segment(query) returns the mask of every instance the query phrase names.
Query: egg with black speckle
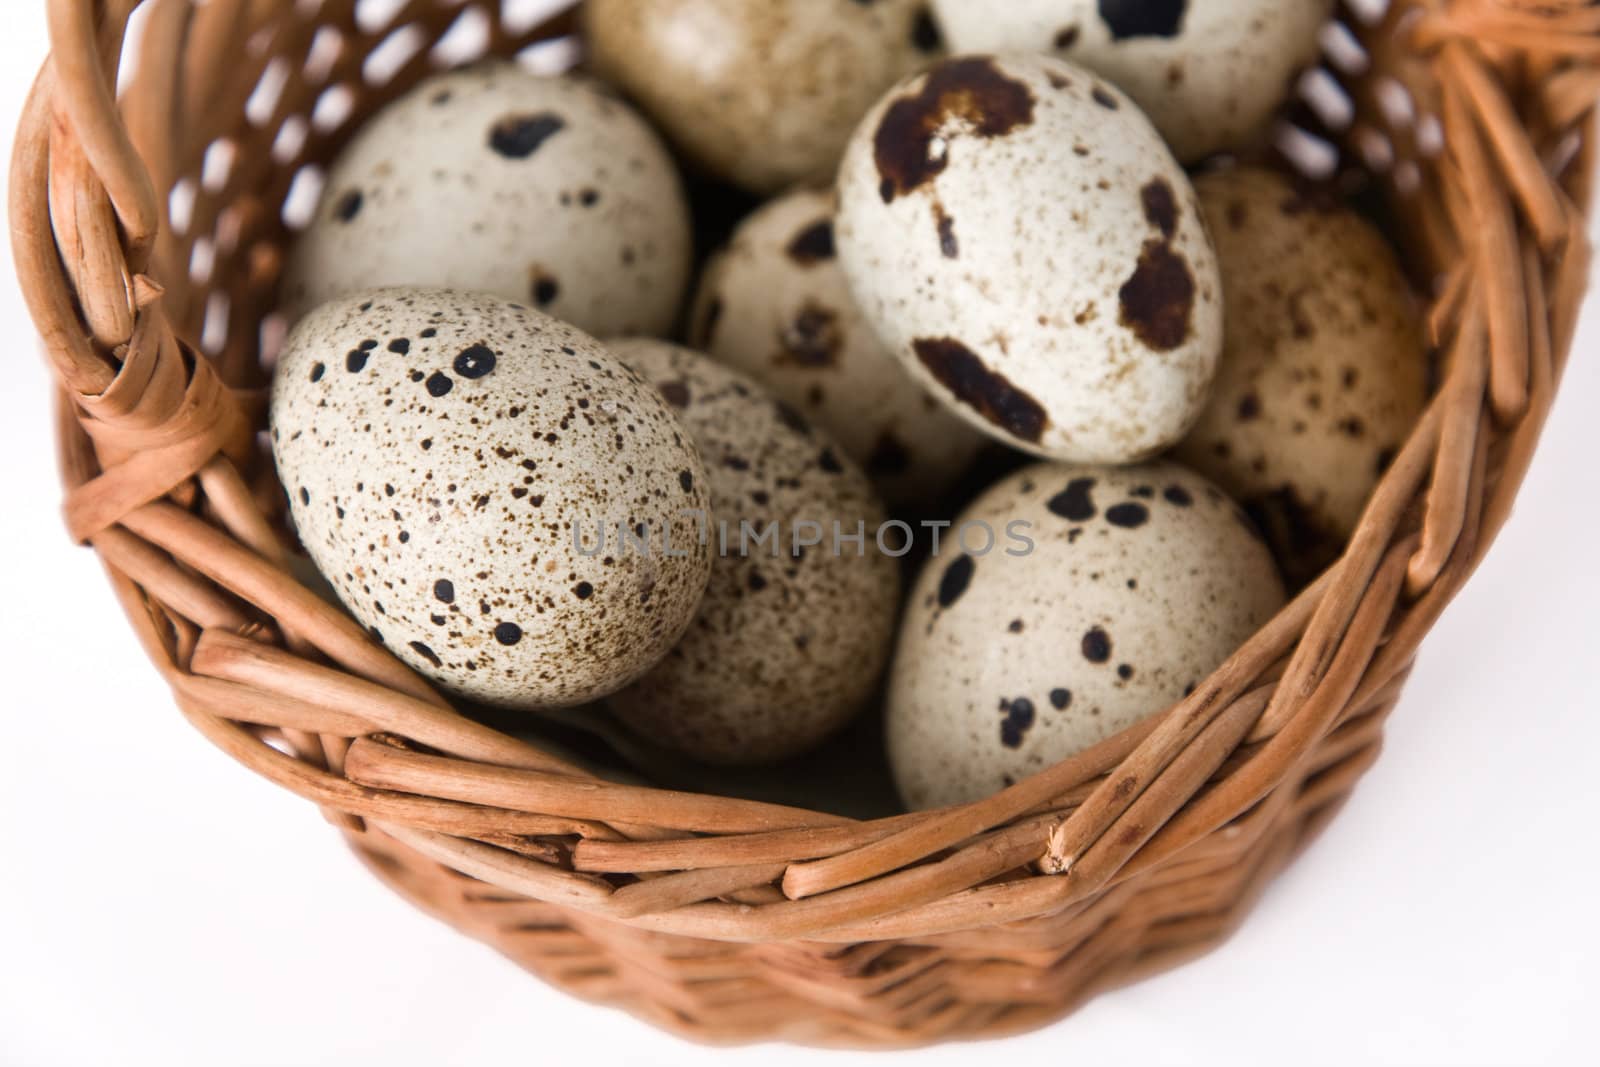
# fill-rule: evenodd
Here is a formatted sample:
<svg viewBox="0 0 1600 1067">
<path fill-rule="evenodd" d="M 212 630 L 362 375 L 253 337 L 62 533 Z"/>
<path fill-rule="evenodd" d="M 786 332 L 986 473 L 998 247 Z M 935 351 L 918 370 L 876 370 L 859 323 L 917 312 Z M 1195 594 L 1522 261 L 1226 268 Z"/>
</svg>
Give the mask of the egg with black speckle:
<svg viewBox="0 0 1600 1067">
<path fill-rule="evenodd" d="M 632 340 L 613 343 L 617 355 L 658 388 L 691 432 L 705 462 L 711 495 L 710 537 L 718 549 L 701 609 L 684 637 L 657 667 L 608 702 L 623 723 L 649 740 L 712 764 L 756 764 L 784 759 L 812 748 L 862 710 L 874 695 L 892 645 L 899 598 L 899 564 L 877 548 L 876 536 L 885 514 L 868 480 L 838 445 L 752 381 L 697 352 L 661 342 Z"/>
<path fill-rule="evenodd" d="M 1127 463 L 1150 458 L 1176 443 L 1192 425 L 1207 397 L 1222 343 L 1222 296 L 1215 256 L 1189 180 L 1150 124 L 1121 91 L 1081 68 L 1042 55 L 957 56 L 896 87 L 865 117 L 846 153 L 838 184 L 837 248 L 851 291 L 885 346 L 931 391 L 975 427 L 1006 444 L 1041 457 L 1074 462 Z"/>
<path fill-rule="evenodd" d="M 600 83 L 576 76 L 543 77 L 498 60 L 434 76 L 384 108 L 364 124 L 331 165 L 319 207 L 292 249 L 281 290 L 283 310 L 292 320 L 324 301 L 358 290 L 393 285 L 431 286 L 490 292 L 538 308 L 596 335 L 623 333 L 664 334 L 674 326 L 688 284 L 692 240 L 687 202 L 678 173 L 662 142 L 638 114 Z"/>
<path fill-rule="evenodd" d="M 1212 400 L 1175 455 L 1234 495 L 1258 521 L 1293 583 L 1307 582 L 1338 557 L 1380 478 L 1411 432 L 1426 404 L 1429 369 L 1419 305 L 1393 249 L 1372 224 L 1326 194 L 1303 191 L 1279 174 L 1256 167 L 1208 173 L 1196 183 L 1219 254 L 1229 312 L 1224 353 Z"/>
<path fill-rule="evenodd" d="M 714 176 L 762 194 L 773 193 L 799 180 L 830 180 L 854 124 L 883 90 L 941 52 L 941 41 L 925 0 L 668 0 L 590 0 L 584 6 L 585 38 L 594 68 L 637 100 L 689 159 Z"/>
<path fill-rule="evenodd" d="M 1029 51 L 1046 53 L 1082 64 L 1122 87 L 1150 116 L 1180 159 L 1189 164 L 1220 151 L 1239 148 L 1261 136 L 1296 84 L 1296 76 L 1319 57 L 1319 34 L 1332 15 L 1334 0 L 1009 0 L 1002 4 L 975 3 L 970 0 L 933 0 L 934 9 L 953 50 L 963 52 Z"/>
<path fill-rule="evenodd" d="M 1187 468 L 1164 462 L 1123 468 L 1047 464 L 1030 466 L 990 488 L 961 515 L 943 551 L 924 566 L 906 611 L 891 673 L 887 710 L 889 757 L 901 796 L 913 810 L 974 801 L 1045 769 L 1177 702 L 1200 683 L 1285 604 L 1285 591 L 1271 555 L 1247 516 L 1219 489 Z"/>
<path fill-rule="evenodd" d="M 277 468 L 303 546 L 350 613 L 399 659 L 452 692 L 486 704 L 522 709 L 572 706 L 599 698 L 631 682 L 665 655 L 692 620 L 711 573 L 711 557 L 692 515 L 709 507 L 707 476 L 690 436 L 661 397 L 591 337 L 552 317 L 488 294 L 426 289 L 390 289 L 352 295 L 315 309 L 290 332 L 277 367 L 271 400 L 270 432 Z"/>
<path fill-rule="evenodd" d="M 968 470 L 986 439 L 936 401 L 882 345 L 857 308 L 835 254 L 832 198 L 828 193 L 802 188 L 769 203 L 747 219 L 704 270 L 691 317 L 691 342 L 723 363 L 743 371 L 826 430 L 862 466 L 892 505 L 919 506 L 938 498 Z"/>
</svg>

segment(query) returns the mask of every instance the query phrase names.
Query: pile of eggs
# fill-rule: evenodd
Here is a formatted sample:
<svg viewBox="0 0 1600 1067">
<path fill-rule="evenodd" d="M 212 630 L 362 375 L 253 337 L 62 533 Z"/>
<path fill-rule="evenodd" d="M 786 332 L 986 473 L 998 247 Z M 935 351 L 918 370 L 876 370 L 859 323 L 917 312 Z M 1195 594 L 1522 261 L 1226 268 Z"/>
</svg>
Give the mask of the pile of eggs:
<svg viewBox="0 0 1600 1067">
<path fill-rule="evenodd" d="M 331 165 L 321 204 L 286 265 L 281 308 L 295 322 L 278 361 L 270 415 L 273 451 L 299 541 L 347 610 L 396 656 L 470 706 L 605 718 L 646 743 L 706 765 L 773 764 L 814 748 L 868 708 L 883 707 L 893 779 L 908 807 L 979 799 L 1169 707 L 1190 691 L 1337 555 L 1426 400 L 1427 365 L 1413 297 L 1383 236 L 1344 203 L 1249 164 L 1328 16 L 1331 0 L 933 0 L 589 0 L 586 72 L 550 78 L 495 61 L 432 77 L 370 119 Z M 765 196 L 710 256 L 701 258 L 681 165 L 722 204 Z"/>
</svg>

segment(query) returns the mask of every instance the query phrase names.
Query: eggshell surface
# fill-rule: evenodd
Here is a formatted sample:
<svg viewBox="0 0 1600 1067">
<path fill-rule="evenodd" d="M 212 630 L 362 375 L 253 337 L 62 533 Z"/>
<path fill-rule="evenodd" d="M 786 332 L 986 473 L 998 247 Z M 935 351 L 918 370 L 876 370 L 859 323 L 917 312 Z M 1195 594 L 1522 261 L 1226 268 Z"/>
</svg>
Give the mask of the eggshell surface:
<svg viewBox="0 0 1600 1067">
<path fill-rule="evenodd" d="M 1009 0 L 1001 4 L 974 3 L 970 0 L 934 0 L 934 7 L 953 50 L 963 52 L 1036 51 L 1075 61 L 1119 85 L 1147 112 L 1180 159 L 1188 163 L 1225 150 L 1241 147 L 1261 135 L 1294 86 L 1296 74 L 1318 59 L 1320 31 L 1332 15 L 1333 0 Z"/>
<path fill-rule="evenodd" d="M 709 263 L 703 275 L 691 318 L 693 342 L 721 362 L 745 372 L 831 434 L 868 474 L 892 504 L 917 505 L 935 498 L 954 483 L 973 462 L 985 439 L 962 420 L 945 410 L 880 342 L 857 308 L 835 254 L 831 195 L 817 190 L 799 190 L 766 205 L 739 227 L 730 244 Z"/>
<path fill-rule="evenodd" d="M 538 308 L 594 334 L 664 333 L 674 326 L 688 282 L 691 238 L 688 210 L 678 173 L 659 138 L 632 109 L 599 83 L 574 76 L 542 77 L 509 63 L 491 62 L 432 77 L 370 118 L 332 164 L 317 213 L 294 247 L 282 288 L 284 311 L 293 319 L 331 298 L 372 287 L 406 285 L 486 291 Z"/>
<path fill-rule="evenodd" d="M 859 306 L 884 343 L 929 389 L 972 425 L 1011 446 L 1041 456 L 1077 462 L 1128 463 L 1151 457 L 1183 437 L 1205 401 L 1222 343 L 1222 303 L 1215 259 L 1189 180 L 1153 129 L 1126 97 L 1093 74 L 1042 55 L 954 58 L 897 87 L 862 121 L 841 167 L 836 235 L 840 259 Z"/>
<path fill-rule="evenodd" d="M 1229 313 L 1224 356 L 1212 400 L 1175 455 L 1233 494 L 1257 520 L 1293 581 L 1308 581 L 1336 557 L 1354 528 L 1377 482 L 1415 425 L 1426 403 L 1428 367 L 1418 306 L 1393 250 L 1374 226 L 1339 203 L 1302 192 L 1278 173 L 1248 168 L 1205 175 L 1197 185 L 1218 249 Z"/>
<path fill-rule="evenodd" d="M 660 659 L 688 626 L 707 584 L 712 560 L 689 513 L 709 506 L 706 473 L 688 435 L 663 400 L 593 339 L 565 323 L 490 295 L 439 290 L 393 289 L 353 295 L 314 310 L 290 333 L 277 369 L 269 418 L 275 459 L 303 545 L 352 615 L 384 646 L 417 671 L 462 696 L 489 704 L 527 709 L 581 704 L 626 685 Z M 653 550 L 636 552 L 599 550 L 601 527 L 644 527 Z"/>
<path fill-rule="evenodd" d="M 1244 513 L 1216 487 L 1182 466 L 1160 463 L 1126 468 L 1035 465 L 992 486 L 958 520 L 954 539 L 963 525 L 996 532 L 993 550 L 977 554 L 990 541 L 976 532 L 929 561 L 915 586 L 901 630 L 888 693 L 888 739 L 891 764 L 903 800 L 915 810 L 976 800 L 1032 775 L 1176 703 L 1203 680 L 1284 604 L 1284 591 L 1270 554 Z"/>
<path fill-rule="evenodd" d="M 609 701 L 619 718 L 642 736 L 711 764 L 753 764 L 783 759 L 810 748 L 856 715 L 873 695 L 892 646 L 899 591 L 899 564 L 875 549 L 875 533 L 884 513 L 868 481 L 837 445 L 751 381 L 696 352 L 657 341 L 621 341 L 613 348 L 673 404 L 704 456 L 709 482 L 717 553 L 704 602 L 684 638 L 653 671 Z M 843 535 L 862 537 L 857 543 L 835 538 L 835 523 Z M 777 524 L 770 540 L 759 539 L 770 524 Z"/>
<path fill-rule="evenodd" d="M 637 100 L 687 156 L 713 175 L 760 193 L 773 193 L 799 180 L 830 179 L 856 121 L 886 88 L 938 54 L 941 42 L 925 0 L 651 0 L 593 0 L 585 6 L 586 35 L 595 68 Z"/>
</svg>

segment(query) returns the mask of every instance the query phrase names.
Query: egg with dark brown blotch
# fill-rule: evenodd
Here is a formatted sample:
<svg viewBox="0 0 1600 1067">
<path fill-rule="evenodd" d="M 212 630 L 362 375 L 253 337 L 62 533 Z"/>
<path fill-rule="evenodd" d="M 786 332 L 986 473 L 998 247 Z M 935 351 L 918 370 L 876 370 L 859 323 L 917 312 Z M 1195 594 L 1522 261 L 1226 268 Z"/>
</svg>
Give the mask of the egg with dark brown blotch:
<svg viewBox="0 0 1600 1067">
<path fill-rule="evenodd" d="M 1128 463 L 1150 458 L 1182 439 L 1205 402 L 1222 343 L 1222 295 L 1213 252 L 1189 180 L 1148 121 L 1126 96 L 1084 69 L 1042 55 L 956 56 L 897 86 L 865 117 L 846 153 L 838 182 L 837 246 L 853 295 L 885 346 L 937 397 L 975 428 L 1015 448 L 1043 457 L 1076 462 Z"/>
<path fill-rule="evenodd" d="M 351 615 L 400 660 L 452 692 L 486 704 L 523 709 L 576 706 L 631 683 L 666 654 L 692 620 L 709 578 L 712 560 L 689 513 L 709 507 L 706 473 L 691 439 L 663 398 L 589 336 L 554 318 L 487 294 L 421 289 L 391 289 L 353 295 L 311 311 L 289 334 L 276 371 L 269 416 L 273 452 L 301 542 Z M 640 549 L 600 551 L 600 530 L 615 547 L 620 527 L 636 534 Z"/>
<path fill-rule="evenodd" d="M 1245 168 L 1206 174 L 1197 184 L 1219 255 L 1229 311 L 1224 355 L 1211 403 L 1175 454 L 1237 497 L 1260 524 L 1293 582 L 1307 582 L 1338 556 L 1381 476 L 1410 433 L 1426 404 L 1428 364 L 1418 303 L 1391 246 L 1371 223 L 1324 195 L 1303 193 L 1282 176 L 1262 169 Z"/>
<path fill-rule="evenodd" d="M 761 193 L 773 193 L 796 181 L 830 179 L 856 121 L 885 89 L 938 54 L 942 46 L 925 0 L 760 0 L 590 0 L 584 6 L 585 38 L 594 68 L 637 100 L 689 159 L 713 176 Z"/>
<path fill-rule="evenodd" d="M 867 479 L 836 443 L 750 380 L 699 353 L 659 341 L 613 342 L 617 355 L 657 387 L 688 427 L 704 458 L 711 495 L 708 537 L 717 547 L 710 583 L 697 616 L 683 638 L 657 667 L 608 702 L 620 719 L 641 736 L 710 764 L 753 764 L 783 759 L 813 747 L 863 709 L 875 691 L 891 647 L 898 605 L 899 565 L 877 549 L 875 536 L 885 514 Z"/>
<path fill-rule="evenodd" d="M 1333 12 L 1334 0 L 1009 0 L 1002 4 L 975 3 L 971 0 L 933 0 L 933 6 L 954 52 L 1032 51 L 1046 53 L 1084 65 L 1119 85 L 1147 112 L 1180 159 L 1192 163 L 1212 154 L 1245 146 L 1266 132 L 1272 118 L 1296 87 L 1296 75 L 1319 58 L 1319 35 Z"/>
<path fill-rule="evenodd" d="M 892 505 L 916 507 L 937 498 L 963 476 L 986 439 L 938 403 L 882 345 L 857 308 L 835 254 L 831 195 L 817 190 L 798 190 L 769 203 L 747 219 L 704 270 L 691 317 L 691 341 L 721 362 L 745 372 L 830 433 L 865 470 Z"/>
<path fill-rule="evenodd" d="M 689 281 L 691 244 L 689 209 L 675 165 L 661 141 L 639 115 L 599 82 L 577 76 L 539 77 L 509 62 L 491 61 L 429 78 L 370 118 L 334 160 L 318 209 L 292 250 L 282 288 L 283 310 L 292 319 L 331 298 L 378 286 L 413 285 L 487 291 L 537 308 L 595 334 L 664 334 L 674 326 Z"/>
<path fill-rule="evenodd" d="M 1028 467 L 990 488 L 957 519 L 943 552 L 924 565 L 901 627 L 888 693 L 887 728 L 891 766 L 902 798 L 913 810 L 974 801 L 1037 773 L 1182 700 L 1283 606 L 1286 596 L 1271 555 L 1246 514 L 1213 484 L 1175 463 L 1118 468 L 1048 464 Z"/>
</svg>

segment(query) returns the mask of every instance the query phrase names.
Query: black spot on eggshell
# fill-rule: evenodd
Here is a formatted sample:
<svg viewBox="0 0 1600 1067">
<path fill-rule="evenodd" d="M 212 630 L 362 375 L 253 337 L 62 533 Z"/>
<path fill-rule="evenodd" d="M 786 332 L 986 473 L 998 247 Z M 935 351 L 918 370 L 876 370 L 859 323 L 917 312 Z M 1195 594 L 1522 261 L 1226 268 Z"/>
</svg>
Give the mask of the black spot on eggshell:
<svg viewBox="0 0 1600 1067">
<path fill-rule="evenodd" d="M 683 381 L 674 381 L 661 384 L 657 389 L 666 401 L 675 408 L 686 409 L 690 402 L 690 393 L 687 383 Z"/>
<path fill-rule="evenodd" d="M 436 668 L 441 668 L 443 664 L 437 654 L 425 643 L 418 641 L 411 641 L 408 646 Z"/>
<path fill-rule="evenodd" d="M 932 375 L 959 400 L 971 407 L 988 421 L 1021 440 L 1038 442 L 1048 424 L 1048 414 L 1038 401 L 997 372 L 990 370 L 981 359 L 962 343 L 949 338 L 922 338 L 912 342 L 915 354 Z"/>
<path fill-rule="evenodd" d="M 1194 278 L 1187 261 L 1172 249 L 1170 242 L 1164 239 L 1152 239 L 1145 242 L 1134 272 L 1119 292 L 1121 323 L 1150 348 L 1157 351 L 1171 351 L 1181 346 L 1189 337 L 1196 290 Z"/>
<path fill-rule="evenodd" d="M 1111 110 L 1118 110 L 1120 106 L 1116 98 L 1104 87 L 1096 85 L 1092 88 L 1091 96 L 1095 103 L 1104 108 Z"/>
<path fill-rule="evenodd" d="M 787 256 L 800 266 L 809 267 L 824 261 L 832 260 L 836 254 L 832 221 L 824 218 L 804 228 L 792 239 L 786 249 Z"/>
<path fill-rule="evenodd" d="M 580 581 L 572 590 L 574 595 L 581 600 L 587 600 L 594 594 L 594 588 L 592 584 L 586 581 Z"/>
<path fill-rule="evenodd" d="M 454 383 L 453 379 L 441 372 L 436 371 L 426 379 L 425 387 L 430 395 L 436 398 L 442 397 L 452 390 Z"/>
<path fill-rule="evenodd" d="M 520 642 L 524 631 L 514 622 L 501 622 L 495 628 L 493 632 L 497 642 L 505 646 L 513 646 Z"/>
<path fill-rule="evenodd" d="M 1019 697 L 1013 700 L 1002 700 L 1000 707 L 1007 717 L 1001 722 L 1000 732 L 1001 744 L 1012 749 L 1020 748 L 1027 732 L 1035 724 L 1036 712 L 1033 703 L 1026 698 Z"/>
<path fill-rule="evenodd" d="M 934 152 L 933 141 L 943 133 L 955 134 L 951 127 L 959 122 L 961 135 L 990 139 L 1003 136 L 1033 121 L 1034 97 L 1028 86 L 1003 74 L 990 57 L 952 58 L 929 71 L 917 93 L 894 100 L 883 116 L 874 137 L 875 162 L 881 179 L 881 193 L 885 204 L 911 192 L 940 174 L 948 164 L 948 151 Z"/>
<path fill-rule="evenodd" d="M 1178 205 L 1171 185 L 1164 178 L 1155 178 L 1141 189 L 1141 201 L 1146 220 L 1160 231 L 1169 240 L 1175 236 L 1179 215 Z"/>
<path fill-rule="evenodd" d="M 484 344 L 474 344 L 460 352 L 453 361 L 453 367 L 457 374 L 469 380 L 482 378 L 494 370 L 497 359 L 496 354 Z"/>
<path fill-rule="evenodd" d="M 390 341 L 387 347 L 391 353 L 403 355 L 409 353 L 410 347 L 410 341 L 406 338 L 397 338 Z"/>
<path fill-rule="evenodd" d="M 1134 668 L 1129 664 L 1124 663 L 1119 665 L 1117 669 L 1118 676 L 1123 680 L 1130 680 L 1134 674 Z"/>
<path fill-rule="evenodd" d="M 452 582 L 447 579 L 441 579 L 435 582 L 433 593 L 436 599 L 445 604 L 452 604 L 455 599 L 455 590 Z"/>
<path fill-rule="evenodd" d="M 368 352 L 359 349 L 355 349 L 346 354 L 346 367 L 349 372 L 356 373 L 364 369 L 368 361 Z"/>
<path fill-rule="evenodd" d="M 1079 478 L 1071 481 L 1063 491 L 1057 494 L 1047 503 L 1047 507 L 1053 514 L 1073 522 L 1083 522 L 1093 518 L 1098 513 L 1090 495 L 1097 481 L 1092 478 Z"/>
<path fill-rule="evenodd" d="M 560 291 L 559 282 L 552 276 L 538 271 L 531 282 L 530 291 L 533 300 L 539 307 L 547 307 L 558 298 Z"/>
<path fill-rule="evenodd" d="M 942 205 L 935 205 L 936 227 L 941 254 L 946 259 L 958 259 L 960 255 L 960 244 L 954 228 L 954 219 L 947 214 Z"/>
<path fill-rule="evenodd" d="M 364 203 L 364 194 L 358 189 L 353 189 L 346 192 L 339 198 L 334 207 L 334 215 L 341 222 L 348 223 L 354 220 L 359 213 Z"/>
<path fill-rule="evenodd" d="M 837 456 L 832 449 L 825 449 L 821 453 L 818 460 L 819 467 L 825 472 L 836 474 L 844 472 L 844 468 Z"/>
<path fill-rule="evenodd" d="M 1173 38 L 1181 32 L 1188 5 L 1187 0 L 1098 0 L 1099 15 L 1115 41 L 1138 37 L 1154 37 Z"/>
<path fill-rule="evenodd" d="M 326 368 L 324 363 L 319 361 L 314 364 L 310 372 L 310 381 L 317 382 L 324 376 Z"/>
<path fill-rule="evenodd" d="M 778 362 L 807 367 L 826 367 L 836 363 L 843 341 L 836 312 L 808 300 L 789 325 L 782 329 L 779 336 L 781 352 Z"/>
<path fill-rule="evenodd" d="M 1058 687 L 1051 690 L 1049 697 L 1051 705 L 1057 710 L 1064 710 L 1070 705 L 1072 698 L 1071 691 L 1065 688 Z"/>
<path fill-rule="evenodd" d="M 946 567 L 939 584 L 937 596 L 939 607 L 947 609 L 957 602 L 966 591 L 975 571 L 975 562 L 973 557 L 964 554 Z"/>
<path fill-rule="evenodd" d="M 544 113 L 505 116 L 491 126 L 488 139 L 489 147 L 498 154 L 509 159 L 526 159 L 539 149 L 545 141 L 566 127 L 565 120 L 552 113 Z"/>
<path fill-rule="evenodd" d="M 1112 643 L 1108 634 L 1101 627 L 1095 627 L 1084 634 L 1081 643 L 1081 649 L 1085 659 L 1093 663 L 1105 663 L 1110 659 L 1112 648 Z"/>
<path fill-rule="evenodd" d="M 693 488 L 693 476 L 691 472 L 685 470 L 679 472 L 679 483 L 684 492 L 691 492 Z"/>
<path fill-rule="evenodd" d="M 1135 502 L 1117 504 L 1106 511 L 1106 520 L 1116 526 L 1129 529 L 1137 528 L 1143 525 L 1148 521 L 1150 514 L 1148 509 L 1144 504 Z"/>
<path fill-rule="evenodd" d="M 1163 493 L 1164 500 L 1178 507 L 1190 507 L 1194 503 L 1192 494 L 1182 486 L 1174 485 L 1166 488 Z"/>
</svg>

